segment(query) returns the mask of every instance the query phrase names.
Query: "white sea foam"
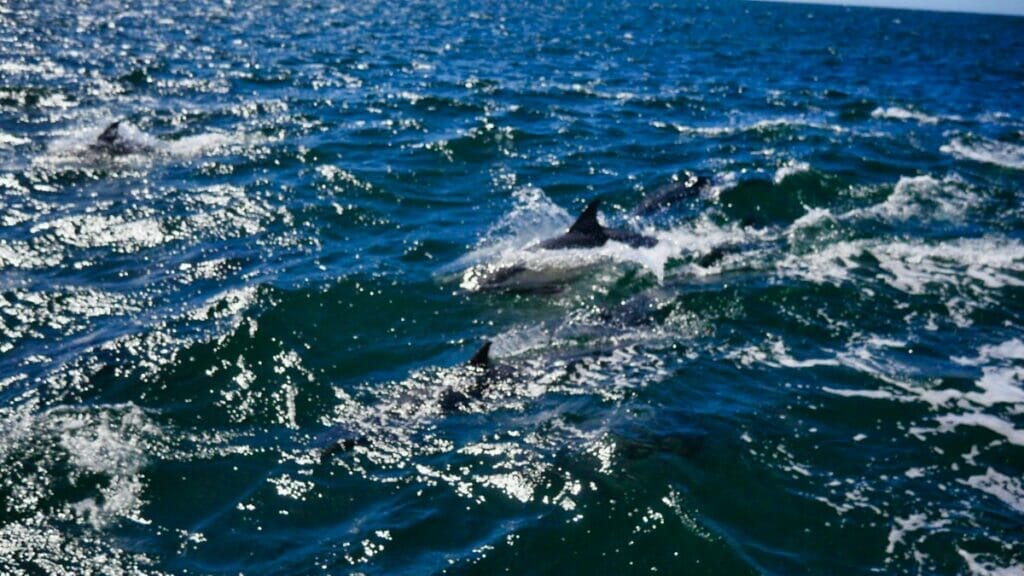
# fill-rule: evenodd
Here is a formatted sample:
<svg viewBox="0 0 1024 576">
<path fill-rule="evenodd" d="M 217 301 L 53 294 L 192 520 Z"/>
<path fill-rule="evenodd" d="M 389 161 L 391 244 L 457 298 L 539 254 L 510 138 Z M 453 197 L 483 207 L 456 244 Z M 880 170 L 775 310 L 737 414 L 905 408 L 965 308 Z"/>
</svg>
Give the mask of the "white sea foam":
<svg viewBox="0 0 1024 576">
<path fill-rule="evenodd" d="M 928 383 L 915 381 L 914 371 L 886 358 L 880 351 L 887 347 L 903 348 L 907 344 L 900 342 L 885 343 L 869 337 L 865 340 L 858 338 L 851 342 L 847 349 L 837 354 L 836 358 L 839 364 L 870 375 L 886 384 L 889 388 L 852 390 L 824 387 L 824 392 L 846 397 L 858 397 L 907 402 L 918 401 L 926 403 L 936 409 L 954 407 L 974 411 L 961 414 L 950 414 L 942 430 L 950 430 L 959 424 L 971 424 L 987 427 L 1014 439 L 1024 439 L 1021 432 L 1013 430 L 1012 425 L 982 411 L 1000 404 L 1015 406 L 1024 405 L 1024 389 L 1020 386 L 1024 379 L 1024 368 L 1013 366 L 987 366 L 982 369 L 982 376 L 975 382 L 976 390 L 961 391 L 955 388 L 934 388 Z M 1012 354 L 1015 350 L 1011 345 L 999 351 L 1008 351 Z M 984 348 L 986 352 L 994 348 Z"/>
<path fill-rule="evenodd" d="M 1017 337 L 997 345 L 985 345 L 980 348 L 977 356 L 972 358 L 964 357 L 955 357 L 951 359 L 962 365 L 978 366 L 993 361 L 1016 360 L 1024 360 L 1024 342 Z"/>
<path fill-rule="evenodd" d="M 802 162 L 791 159 L 777 169 L 773 177 L 774 184 L 779 184 L 787 178 L 794 175 L 810 171 L 810 164 L 806 162 Z"/>
<path fill-rule="evenodd" d="M 988 289 L 995 289 L 1011 286 L 1024 286 L 1024 245 L 1013 239 L 997 237 L 984 237 L 947 240 L 931 243 L 918 240 L 895 241 L 859 240 L 837 242 L 809 254 L 789 254 L 778 263 L 780 273 L 819 283 L 840 283 L 848 279 L 851 271 L 860 267 L 859 257 L 868 253 L 876 259 L 880 268 L 886 272 L 878 278 L 892 287 L 911 294 L 925 294 L 930 286 L 941 285 L 963 287 L 974 283 Z"/>
<path fill-rule="evenodd" d="M 879 399 L 892 400 L 897 399 L 897 396 L 891 392 L 884 390 L 852 389 L 837 389 L 825 386 L 821 389 L 827 393 L 843 397 L 855 397 L 873 399 Z"/>
<path fill-rule="evenodd" d="M 894 518 L 895 525 L 890 529 L 886 551 L 890 555 L 894 553 L 897 545 L 903 543 L 905 536 L 919 531 L 926 530 L 930 532 L 944 527 L 950 524 L 951 520 L 947 519 L 930 520 L 927 514 L 923 513 L 917 513 L 904 517 L 898 517 Z"/>
<path fill-rule="evenodd" d="M 139 408 L 131 404 L 94 407 L 88 411 L 61 408 L 34 414 L 29 404 L 18 409 L 18 416 L 1 429 L 5 445 L 18 451 L 34 450 L 37 445 L 59 445 L 71 465 L 72 479 L 84 473 L 109 477 L 108 483 L 98 485 L 95 494 L 78 501 L 67 503 L 68 511 L 96 530 L 101 530 L 113 520 L 125 519 L 145 524 L 149 522 L 141 516 L 143 484 L 141 470 L 145 463 L 145 446 L 161 440 L 163 433 Z M 34 492 L 33 498 L 53 497 L 48 493 L 54 489 L 48 476 L 44 474 L 17 478 L 19 490 L 26 488 Z M 0 461 L 8 456 L 5 451 L 0 451 Z"/>
<path fill-rule="evenodd" d="M 114 247 L 120 252 L 133 252 L 146 247 L 151 247 L 167 242 L 170 236 L 164 229 L 160 221 L 151 217 L 132 219 L 121 216 L 107 216 L 99 214 L 80 214 L 62 217 L 37 224 L 30 229 L 33 234 L 53 235 L 61 244 L 82 248 L 93 248 L 107 246 Z"/>
<path fill-rule="evenodd" d="M 896 106 L 889 107 L 879 107 L 872 111 L 872 117 L 878 119 L 909 120 L 913 120 L 923 124 L 937 124 L 941 118 L 936 116 L 932 116 L 918 111 Z M 959 119 L 956 117 L 950 117 L 950 119 Z"/>
<path fill-rule="evenodd" d="M 29 143 L 30 140 L 22 138 L 0 131 L 0 149 L 10 148 Z"/>
<path fill-rule="evenodd" d="M 1002 502 L 1008 507 L 1020 514 L 1024 514 L 1024 485 L 1019 478 L 1007 476 L 989 467 L 985 474 L 972 476 L 960 482 L 993 496 Z"/>
<path fill-rule="evenodd" d="M 770 338 L 765 345 L 757 346 L 753 345 L 729 350 L 724 356 L 746 366 L 756 363 L 777 368 L 781 367 L 790 368 L 805 368 L 821 366 L 836 366 L 840 363 L 835 357 L 799 359 L 793 357 L 784 342 L 778 338 Z"/>
<path fill-rule="evenodd" d="M 929 284 L 944 284 L 954 286 L 964 286 L 973 282 L 992 290 L 1012 286 L 1024 286 L 1024 278 L 1019 277 L 1024 270 L 1024 244 L 1012 239 L 991 237 L 987 238 L 972 238 L 932 243 L 917 241 L 880 243 L 870 247 L 870 251 L 879 261 L 879 266 L 892 274 L 884 280 L 893 287 L 914 294 L 924 293 Z"/>
<path fill-rule="evenodd" d="M 803 254 L 787 254 L 777 264 L 778 271 L 785 276 L 793 276 L 816 283 L 829 283 L 838 284 L 848 280 L 850 271 L 858 266 L 856 258 L 862 255 L 867 248 L 865 242 L 855 241 L 844 241 L 835 243 L 814 251 Z"/>
<path fill-rule="evenodd" d="M 726 125 L 695 126 L 659 121 L 651 121 L 652 126 L 661 129 L 672 129 L 682 134 L 702 136 L 712 138 L 748 132 L 764 132 L 779 128 L 791 127 L 796 128 L 807 128 L 840 133 L 846 131 L 844 127 L 837 125 L 801 117 L 781 117 L 749 121 L 733 121 Z"/>
<path fill-rule="evenodd" d="M 98 138 L 114 119 L 109 117 L 95 124 L 71 128 L 60 135 L 48 145 L 49 158 L 58 160 L 75 158 L 79 156 L 97 142 Z M 160 144 L 157 139 L 144 132 L 132 123 L 121 120 L 117 132 L 127 141 L 142 147 L 156 148 Z"/>
<path fill-rule="evenodd" d="M 816 251 L 820 245 L 828 243 L 835 240 L 831 236 L 838 227 L 839 222 L 828 208 L 808 208 L 806 213 L 794 221 L 784 233 L 792 250 L 798 252 Z"/>
<path fill-rule="evenodd" d="M 572 224 L 572 218 L 568 212 L 550 200 L 541 189 L 533 187 L 517 188 L 513 193 L 513 208 L 501 220 L 490 227 L 473 250 L 458 259 L 441 271 L 461 270 L 478 263 L 496 260 L 500 255 L 517 251 L 522 247 L 563 232 Z"/>
<path fill-rule="evenodd" d="M 1024 368 L 1018 367 L 1007 368 L 999 367 L 984 367 L 983 376 L 975 383 L 983 392 L 968 392 L 965 397 L 977 404 L 985 406 L 992 406 L 996 404 L 1024 405 L 1024 390 L 1021 386 L 1024 381 Z"/>
<path fill-rule="evenodd" d="M 246 137 L 242 135 L 214 132 L 183 137 L 176 140 L 171 140 L 162 144 L 161 148 L 173 156 L 184 157 L 192 157 L 202 155 L 226 146 L 244 141 Z"/>
<path fill-rule="evenodd" d="M 867 208 L 855 209 L 841 216 L 841 219 L 856 219 L 866 217 L 873 217 L 895 222 L 900 222 L 915 218 L 925 218 L 932 220 L 959 221 L 969 209 L 978 204 L 980 198 L 962 179 L 954 175 L 938 179 L 929 175 L 910 177 L 901 177 L 890 194 L 883 202 Z"/>
<path fill-rule="evenodd" d="M 939 424 L 938 432 L 948 432 L 953 431 L 960 427 L 978 427 L 986 429 L 1002 437 L 1013 445 L 1024 446 L 1024 430 L 1016 429 L 1013 424 L 995 415 L 976 412 L 961 414 L 948 414 L 937 417 Z M 932 432 L 925 429 L 914 429 L 918 434 Z"/>
<path fill-rule="evenodd" d="M 920 383 L 909 377 L 908 371 L 896 363 L 888 360 L 870 343 L 851 344 L 848 349 L 837 356 L 842 365 L 873 377 L 887 385 L 896 392 L 886 395 L 884 389 L 879 391 L 876 398 L 906 402 L 919 401 L 928 404 L 934 408 L 943 407 L 962 395 L 959 391 L 950 389 L 936 389 L 925 383 Z M 866 396 L 872 392 L 866 391 L 857 395 Z"/>
<path fill-rule="evenodd" d="M 792 223 L 786 233 L 792 243 L 806 235 L 806 231 L 821 227 L 827 223 L 833 228 L 854 225 L 864 220 L 879 220 L 895 224 L 902 223 L 914 219 L 925 222 L 943 222 L 960 223 L 986 201 L 978 191 L 955 173 L 939 178 L 929 175 L 901 177 L 883 201 L 869 206 L 857 208 L 836 214 L 826 207 L 808 207 L 806 213 Z M 878 189 L 869 187 L 856 187 L 851 189 L 850 194 L 857 197 L 862 197 Z M 819 241 L 814 241 L 815 246 L 823 243 Z"/>
<path fill-rule="evenodd" d="M 1024 146 L 1020 145 L 983 138 L 955 138 L 939 150 L 960 159 L 965 159 L 1024 171 Z"/>
<path fill-rule="evenodd" d="M 1024 564 L 1016 564 L 1000 566 L 993 562 L 982 559 L 983 555 L 970 553 L 957 546 L 957 553 L 963 558 L 967 565 L 967 569 L 972 576 L 1019 576 L 1024 573 Z M 1000 560 L 1005 562 L 1005 558 Z"/>
</svg>

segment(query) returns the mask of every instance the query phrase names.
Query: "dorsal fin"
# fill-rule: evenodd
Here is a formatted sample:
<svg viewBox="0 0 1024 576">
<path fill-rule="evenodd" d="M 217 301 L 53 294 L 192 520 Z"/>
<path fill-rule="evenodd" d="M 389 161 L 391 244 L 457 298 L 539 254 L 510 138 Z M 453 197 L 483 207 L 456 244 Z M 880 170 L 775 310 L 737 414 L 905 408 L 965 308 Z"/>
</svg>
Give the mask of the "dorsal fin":
<svg viewBox="0 0 1024 576">
<path fill-rule="evenodd" d="M 116 141 L 118 137 L 118 134 L 120 121 L 114 121 L 101 133 L 97 139 L 100 142 L 111 144 Z"/>
<path fill-rule="evenodd" d="M 600 233 L 604 230 L 597 220 L 598 209 L 601 203 L 601 199 L 596 199 L 591 201 L 575 222 L 569 229 L 569 233 L 595 234 Z"/>
<path fill-rule="evenodd" d="M 491 341 L 486 341 L 470 360 L 468 364 L 475 366 L 487 366 L 490 362 L 489 353 L 491 346 Z"/>
</svg>

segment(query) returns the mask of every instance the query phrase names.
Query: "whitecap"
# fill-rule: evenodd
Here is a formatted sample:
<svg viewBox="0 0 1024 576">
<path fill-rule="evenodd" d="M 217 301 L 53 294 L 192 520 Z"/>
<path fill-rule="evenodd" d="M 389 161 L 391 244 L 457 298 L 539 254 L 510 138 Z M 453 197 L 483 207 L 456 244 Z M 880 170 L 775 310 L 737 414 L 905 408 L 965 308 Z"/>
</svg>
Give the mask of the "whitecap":
<svg viewBox="0 0 1024 576">
<path fill-rule="evenodd" d="M 1024 573 L 1024 565 L 1020 564 L 1016 564 L 1001 566 L 994 563 L 979 559 L 983 555 L 970 553 L 958 547 L 957 552 L 963 558 L 967 565 L 968 572 L 973 576 L 1019 576 Z"/>
<path fill-rule="evenodd" d="M 866 253 L 872 255 L 886 274 L 878 275 L 880 280 L 897 289 L 910 294 L 928 294 L 930 286 L 941 285 L 963 287 L 976 283 L 987 289 L 996 289 L 1012 286 L 1024 286 L 1024 280 L 1018 276 L 1024 271 L 1024 245 L 1014 239 L 995 237 L 958 239 L 929 243 L 918 240 L 894 241 L 866 240 L 840 241 L 807 254 L 789 254 L 777 264 L 778 271 L 785 276 L 794 276 L 818 283 L 840 283 L 847 280 L 851 271 L 861 267 L 859 257 Z"/>
<path fill-rule="evenodd" d="M 952 360 L 962 365 L 979 366 L 993 360 L 1024 360 L 1024 341 L 1018 338 L 1014 338 L 996 345 L 985 345 L 980 348 L 977 355 L 973 358 L 963 357 L 953 357 Z"/>
<path fill-rule="evenodd" d="M 982 393 L 974 392 L 965 393 L 965 397 L 977 404 L 985 406 L 991 406 L 1002 403 L 1016 405 L 1024 405 L 1024 389 L 1021 388 L 1021 384 L 1024 380 L 1024 368 L 984 367 L 983 376 L 976 382 L 976 386 L 981 389 Z"/>
<path fill-rule="evenodd" d="M 929 115 L 918 111 L 896 106 L 879 107 L 872 111 L 871 116 L 876 119 L 909 120 L 913 120 L 923 124 L 936 124 L 940 121 L 940 117 Z M 949 119 L 959 119 L 956 117 L 949 117 Z"/>
<path fill-rule="evenodd" d="M 23 138 L 0 131 L 0 149 L 11 148 L 31 142 L 29 139 Z"/>
<path fill-rule="evenodd" d="M 1016 429 L 1013 424 L 995 415 L 973 412 L 975 413 L 941 415 L 937 419 L 940 426 L 938 432 L 949 432 L 963 426 L 984 428 L 1002 437 L 1013 445 L 1024 446 L 1024 430 Z M 929 430 L 917 428 L 911 430 L 919 434 L 929 432 Z"/>
<path fill-rule="evenodd" d="M 791 159 L 777 169 L 773 177 L 774 184 L 779 184 L 786 179 L 794 175 L 810 171 L 810 164 L 806 162 L 802 162 Z"/>
<path fill-rule="evenodd" d="M 940 147 L 940 151 L 958 158 L 1019 170 L 1024 170 L 1024 146 L 1005 142 L 982 138 L 981 139 L 973 138 L 969 140 L 962 138 L 955 138 L 947 144 Z"/>
<path fill-rule="evenodd" d="M 960 480 L 959 482 L 986 493 L 998 499 L 1008 507 L 1020 514 L 1024 514 L 1024 487 L 1019 478 L 1011 477 L 1001 473 L 990 467 L 985 474 L 972 476 L 965 480 Z"/>
<path fill-rule="evenodd" d="M 867 208 L 855 209 L 841 216 L 845 219 L 872 217 L 894 222 L 902 222 L 915 218 L 926 218 L 932 220 L 959 221 L 973 207 L 979 203 L 979 197 L 962 179 L 955 175 L 948 176 L 938 179 L 929 175 L 910 177 L 900 177 L 892 192 L 883 202 Z"/>
</svg>

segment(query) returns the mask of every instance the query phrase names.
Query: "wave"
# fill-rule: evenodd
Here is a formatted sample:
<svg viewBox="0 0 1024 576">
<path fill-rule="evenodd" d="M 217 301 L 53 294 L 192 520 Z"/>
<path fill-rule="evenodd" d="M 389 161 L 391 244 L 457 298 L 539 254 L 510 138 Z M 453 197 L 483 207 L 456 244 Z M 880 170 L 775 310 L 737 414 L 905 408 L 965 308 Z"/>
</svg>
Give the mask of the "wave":
<svg viewBox="0 0 1024 576">
<path fill-rule="evenodd" d="M 180 196 L 163 199 L 173 201 L 177 210 L 162 210 L 149 206 L 142 206 L 123 213 L 104 213 L 95 207 L 93 213 L 69 214 L 35 221 L 28 230 L 31 236 L 28 240 L 0 240 L 0 266 L 24 269 L 51 268 L 66 264 L 74 258 L 73 266 L 78 270 L 98 264 L 96 258 L 82 257 L 84 250 L 104 249 L 109 253 L 130 254 L 178 242 L 193 244 L 212 238 L 226 239 L 260 235 L 265 231 L 268 223 L 278 217 L 288 217 L 286 208 L 272 208 L 269 203 L 240 187 L 227 185 L 213 185 L 192 190 Z M 100 205 L 101 210 L 110 208 Z"/>
<path fill-rule="evenodd" d="M 876 119 L 909 120 L 913 120 L 922 124 L 936 124 L 943 120 L 958 121 L 963 120 L 958 116 L 937 116 L 929 115 L 919 111 L 896 106 L 889 107 L 878 107 L 871 112 L 871 116 Z"/>
<path fill-rule="evenodd" d="M 800 117 L 783 117 L 763 119 L 751 122 L 738 122 L 727 125 L 695 126 L 659 121 L 650 121 L 651 126 L 660 129 L 670 129 L 683 134 L 716 137 L 752 132 L 763 133 L 771 133 L 784 130 L 807 128 L 836 133 L 842 133 L 848 131 L 844 127 L 826 122 L 812 120 Z"/>
<path fill-rule="evenodd" d="M 995 140 L 983 139 L 954 138 L 947 144 L 940 147 L 940 151 L 958 158 L 1019 170 L 1024 170 L 1024 146 Z"/>
<path fill-rule="evenodd" d="M 841 282 L 849 279 L 851 271 L 860 267 L 860 256 L 870 254 L 884 273 L 879 278 L 888 285 L 909 294 L 931 294 L 930 288 L 938 285 L 965 288 L 973 284 L 989 289 L 1024 286 L 1024 244 L 1014 239 L 993 236 L 973 239 L 966 238 L 934 242 L 919 240 L 855 240 L 841 241 L 808 254 L 789 254 L 778 263 L 778 271 L 784 275 L 791 275 L 815 282 Z"/>
<path fill-rule="evenodd" d="M 30 143 L 31 140 L 0 131 L 0 149 L 13 148 L 22 145 Z"/>
<path fill-rule="evenodd" d="M 793 160 L 789 160 L 775 171 L 773 178 L 773 182 L 776 184 L 780 184 L 786 179 L 794 175 L 810 171 L 811 168 L 809 163 Z"/>
<path fill-rule="evenodd" d="M 840 216 L 840 219 L 878 218 L 890 222 L 905 222 L 915 218 L 933 221 L 940 220 L 954 222 L 962 220 L 968 211 L 979 205 L 983 200 L 975 190 L 961 178 L 955 174 L 939 178 L 929 175 L 901 177 L 883 202 L 864 208 L 854 209 Z"/>
</svg>

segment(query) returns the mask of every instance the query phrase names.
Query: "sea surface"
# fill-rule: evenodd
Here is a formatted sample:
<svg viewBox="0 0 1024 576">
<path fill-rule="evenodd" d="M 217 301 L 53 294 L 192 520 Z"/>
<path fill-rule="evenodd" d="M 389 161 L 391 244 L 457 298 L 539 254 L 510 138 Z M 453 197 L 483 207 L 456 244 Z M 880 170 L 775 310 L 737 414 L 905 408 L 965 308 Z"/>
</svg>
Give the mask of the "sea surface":
<svg viewBox="0 0 1024 576">
<path fill-rule="evenodd" d="M 0 574 L 125 574 L 964 574 L 1008 576 L 1024 572 L 1024 18 L 743 2 L 214 1 L 36 2 L 0 2 Z M 529 246 L 561 231 L 594 198 L 603 198 L 601 221 L 658 239 L 653 249 L 610 243 L 596 250 L 542 251 Z M 476 273 L 510 262 L 577 270 L 565 283 L 543 290 L 479 290 Z M 709 177 L 712 186 L 651 216 L 629 214 L 642 199 L 689 172 Z M 115 119 L 131 153 L 110 154 L 95 139 Z M 485 341 L 492 341 L 492 368 L 484 374 L 466 362 Z M 446 410 L 446 397 L 483 379 L 486 385 Z"/>
</svg>

